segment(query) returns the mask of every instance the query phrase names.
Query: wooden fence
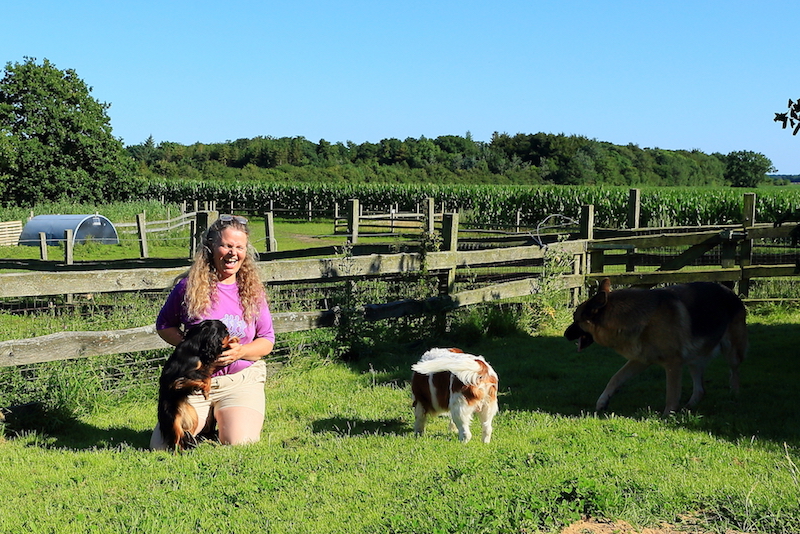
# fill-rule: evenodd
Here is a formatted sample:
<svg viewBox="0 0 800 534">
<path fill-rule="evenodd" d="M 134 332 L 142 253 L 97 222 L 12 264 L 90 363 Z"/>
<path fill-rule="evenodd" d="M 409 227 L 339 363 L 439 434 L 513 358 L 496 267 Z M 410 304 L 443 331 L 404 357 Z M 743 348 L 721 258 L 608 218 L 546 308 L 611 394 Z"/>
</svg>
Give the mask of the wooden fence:
<svg viewBox="0 0 800 534">
<path fill-rule="evenodd" d="M 449 248 L 441 252 L 386 254 L 333 258 L 259 262 L 260 273 L 266 284 L 293 282 L 299 283 L 334 282 L 363 277 L 377 277 L 419 272 L 423 269 L 440 277 L 444 288 L 451 287 L 456 269 L 517 262 L 523 260 L 543 259 L 548 250 L 538 247 L 513 247 L 483 251 L 455 252 L 455 240 L 451 238 Z M 186 271 L 186 267 L 88 271 L 26 272 L 0 275 L 0 298 L 61 294 L 67 287 L 73 293 L 93 293 L 168 289 L 177 277 Z M 163 348 L 167 346 L 157 335 L 152 325 L 129 329 L 100 332 L 62 332 L 30 339 L 0 342 L 0 366 L 12 366 L 40 362 Z M 410 312 L 434 313 L 482 302 L 490 302 L 530 294 L 538 289 L 536 278 L 495 284 L 490 287 L 456 293 L 445 293 L 420 302 L 393 303 L 387 306 L 366 306 L 363 311 L 367 321 L 406 315 Z M 324 311 L 274 313 L 273 317 L 277 334 L 333 325 L 341 311 L 333 309 Z M 584 254 L 585 242 L 576 241 L 557 245 L 559 249 L 575 255 Z M 580 276 L 563 278 L 564 287 L 580 287 L 583 282 Z M 449 228 L 445 236 L 454 235 L 458 217 L 448 213 Z"/>
<path fill-rule="evenodd" d="M 23 226 L 21 221 L 9 221 L 7 222 L 0 222 L 0 246 L 13 245 L 17 245 Z"/>
<path fill-rule="evenodd" d="M 751 280 L 764 277 L 799 276 L 798 262 L 766 265 L 755 263 L 754 240 L 795 238 L 800 232 L 797 222 L 778 226 L 771 223 L 756 224 L 753 209 L 746 209 L 742 224 L 722 227 L 689 229 L 639 229 L 629 222 L 628 229 L 610 231 L 593 228 L 593 206 L 584 206 L 579 233 L 564 241 L 500 247 L 483 250 L 458 250 L 458 213 L 444 213 L 441 223 L 442 250 L 433 252 L 367 254 L 308 259 L 279 259 L 259 262 L 260 275 L 267 285 L 291 283 L 316 284 L 426 272 L 439 278 L 439 293 L 425 299 L 368 305 L 357 311 L 367 320 L 378 320 L 415 314 L 445 313 L 458 307 L 528 296 L 540 290 L 541 280 L 535 275 L 495 281 L 485 287 L 455 292 L 455 281 L 457 271 L 504 267 L 511 271 L 521 263 L 542 262 L 554 256 L 570 259 L 571 267 L 551 283 L 552 287 L 570 290 L 576 300 L 587 280 L 610 276 L 615 285 L 647 285 L 705 280 L 734 283 L 745 289 Z M 168 289 L 186 269 L 186 262 L 170 267 L 148 265 L 137 268 L 90 270 L 64 270 L 0 274 L 0 298 L 62 295 L 67 287 L 74 294 Z M 157 335 L 152 325 L 122 330 L 97 332 L 62 332 L 29 339 L 0 342 L 0 367 L 163 348 L 167 346 Z M 276 333 L 292 332 L 334 325 L 343 311 L 335 308 L 321 311 L 274 313 Z M 678 252 L 641 271 L 645 251 L 659 247 L 681 248 Z M 713 250 L 720 250 L 720 260 L 714 265 L 697 265 L 697 260 Z M 755 206 L 754 198 L 745 198 L 746 206 Z"/>
</svg>

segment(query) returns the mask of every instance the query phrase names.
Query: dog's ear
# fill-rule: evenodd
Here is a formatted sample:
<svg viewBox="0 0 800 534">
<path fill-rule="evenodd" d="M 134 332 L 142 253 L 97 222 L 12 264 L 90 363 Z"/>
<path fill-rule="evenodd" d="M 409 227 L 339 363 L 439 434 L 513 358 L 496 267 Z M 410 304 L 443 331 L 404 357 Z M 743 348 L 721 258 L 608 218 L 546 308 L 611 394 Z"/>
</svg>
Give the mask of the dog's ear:
<svg viewBox="0 0 800 534">
<path fill-rule="evenodd" d="M 594 315 L 607 304 L 608 296 L 611 291 L 611 283 L 610 278 L 606 277 L 600 282 L 597 293 L 587 301 L 585 310 L 588 315 Z"/>
<path fill-rule="evenodd" d="M 202 355 L 203 361 L 214 361 L 219 355 L 223 345 L 223 341 L 228 335 L 227 327 L 220 320 L 207 320 L 202 322 L 197 326 L 201 328 L 201 332 L 198 333 L 199 339 L 198 348 Z"/>
<path fill-rule="evenodd" d="M 607 294 L 611 292 L 611 282 L 610 278 L 606 277 L 600 282 L 598 290 L 598 293 L 605 293 Z"/>
<path fill-rule="evenodd" d="M 604 291 L 601 284 L 601 290 L 588 300 L 584 308 L 585 319 L 588 319 L 598 313 L 601 309 L 605 307 L 608 301 L 609 291 Z"/>
</svg>

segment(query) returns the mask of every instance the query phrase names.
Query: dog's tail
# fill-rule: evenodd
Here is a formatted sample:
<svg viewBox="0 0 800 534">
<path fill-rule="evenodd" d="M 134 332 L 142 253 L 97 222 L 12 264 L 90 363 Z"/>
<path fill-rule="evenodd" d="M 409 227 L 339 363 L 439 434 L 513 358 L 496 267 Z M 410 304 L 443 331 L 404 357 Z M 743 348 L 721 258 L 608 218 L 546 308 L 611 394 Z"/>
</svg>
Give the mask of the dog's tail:
<svg viewBox="0 0 800 534">
<path fill-rule="evenodd" d="M 192 432 L 197 427 L 198 421 L 198 416 L 196 411 L 185 398 L 176 402 L 160 404 L 158 412 L 158 421 L 163 440 L 171 450 L 184 450 L 192 448 L 198 443 Z"/>
<path fill-rule="evenodd" d="M 485 375 L 491 375 L 496 376 L 492 369 L 481 356 L 473 356 L 464 354 L 450 353 L 431 359 L 423 359 L 412 366 L 412 370 L 418 373 L 428 375 L 440 372 L 449 372 L 453 374 L 465 385 L 475 385 L 479 383 Z"/>
</svg>

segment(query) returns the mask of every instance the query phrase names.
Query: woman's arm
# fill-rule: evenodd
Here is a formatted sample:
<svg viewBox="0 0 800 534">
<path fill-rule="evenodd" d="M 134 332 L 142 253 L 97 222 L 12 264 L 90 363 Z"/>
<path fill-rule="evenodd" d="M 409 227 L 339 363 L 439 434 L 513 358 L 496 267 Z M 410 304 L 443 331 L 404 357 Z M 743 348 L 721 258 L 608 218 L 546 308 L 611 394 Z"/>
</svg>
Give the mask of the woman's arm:
<svg viewBox="0 0 800 534">
<path fill-rule="evenodd" d="M 184 339 L 184 335 L 179 327 L 168 327 L 158 330 L 157 331 L 158 335 L 166 342 L 171 345 L 176 346 Z"/>
</svg>

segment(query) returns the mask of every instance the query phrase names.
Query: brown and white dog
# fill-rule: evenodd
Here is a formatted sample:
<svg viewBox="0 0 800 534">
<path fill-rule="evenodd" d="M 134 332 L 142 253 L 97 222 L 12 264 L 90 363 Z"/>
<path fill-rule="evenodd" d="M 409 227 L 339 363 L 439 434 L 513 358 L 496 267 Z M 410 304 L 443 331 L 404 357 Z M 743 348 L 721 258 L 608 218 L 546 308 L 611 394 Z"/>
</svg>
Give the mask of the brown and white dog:
<svg viewBox="0 0 800 534">
<path fill-rule="evenodd" d="M 455 348 L 433 348 L 423 354 L 420 360 L 412 366 L 413 372 L 411 386 L 415 419 L 414 432 L 419 435 L 423 433 L 428 416 L 449 412 L 451 417 L 450 429 L 458 431 L 459 440 L 466 443 L 471 439 L 470 424 L 473 414 L 478 413 L 482 428 L 482 440 L 485 444 L 490 442 L 493 429 L 492 424 L 493 418 L 498 411 L 497 395 L 498 387 L 498 376 L 482 356 L 471 355 Z"/>
</svg>

